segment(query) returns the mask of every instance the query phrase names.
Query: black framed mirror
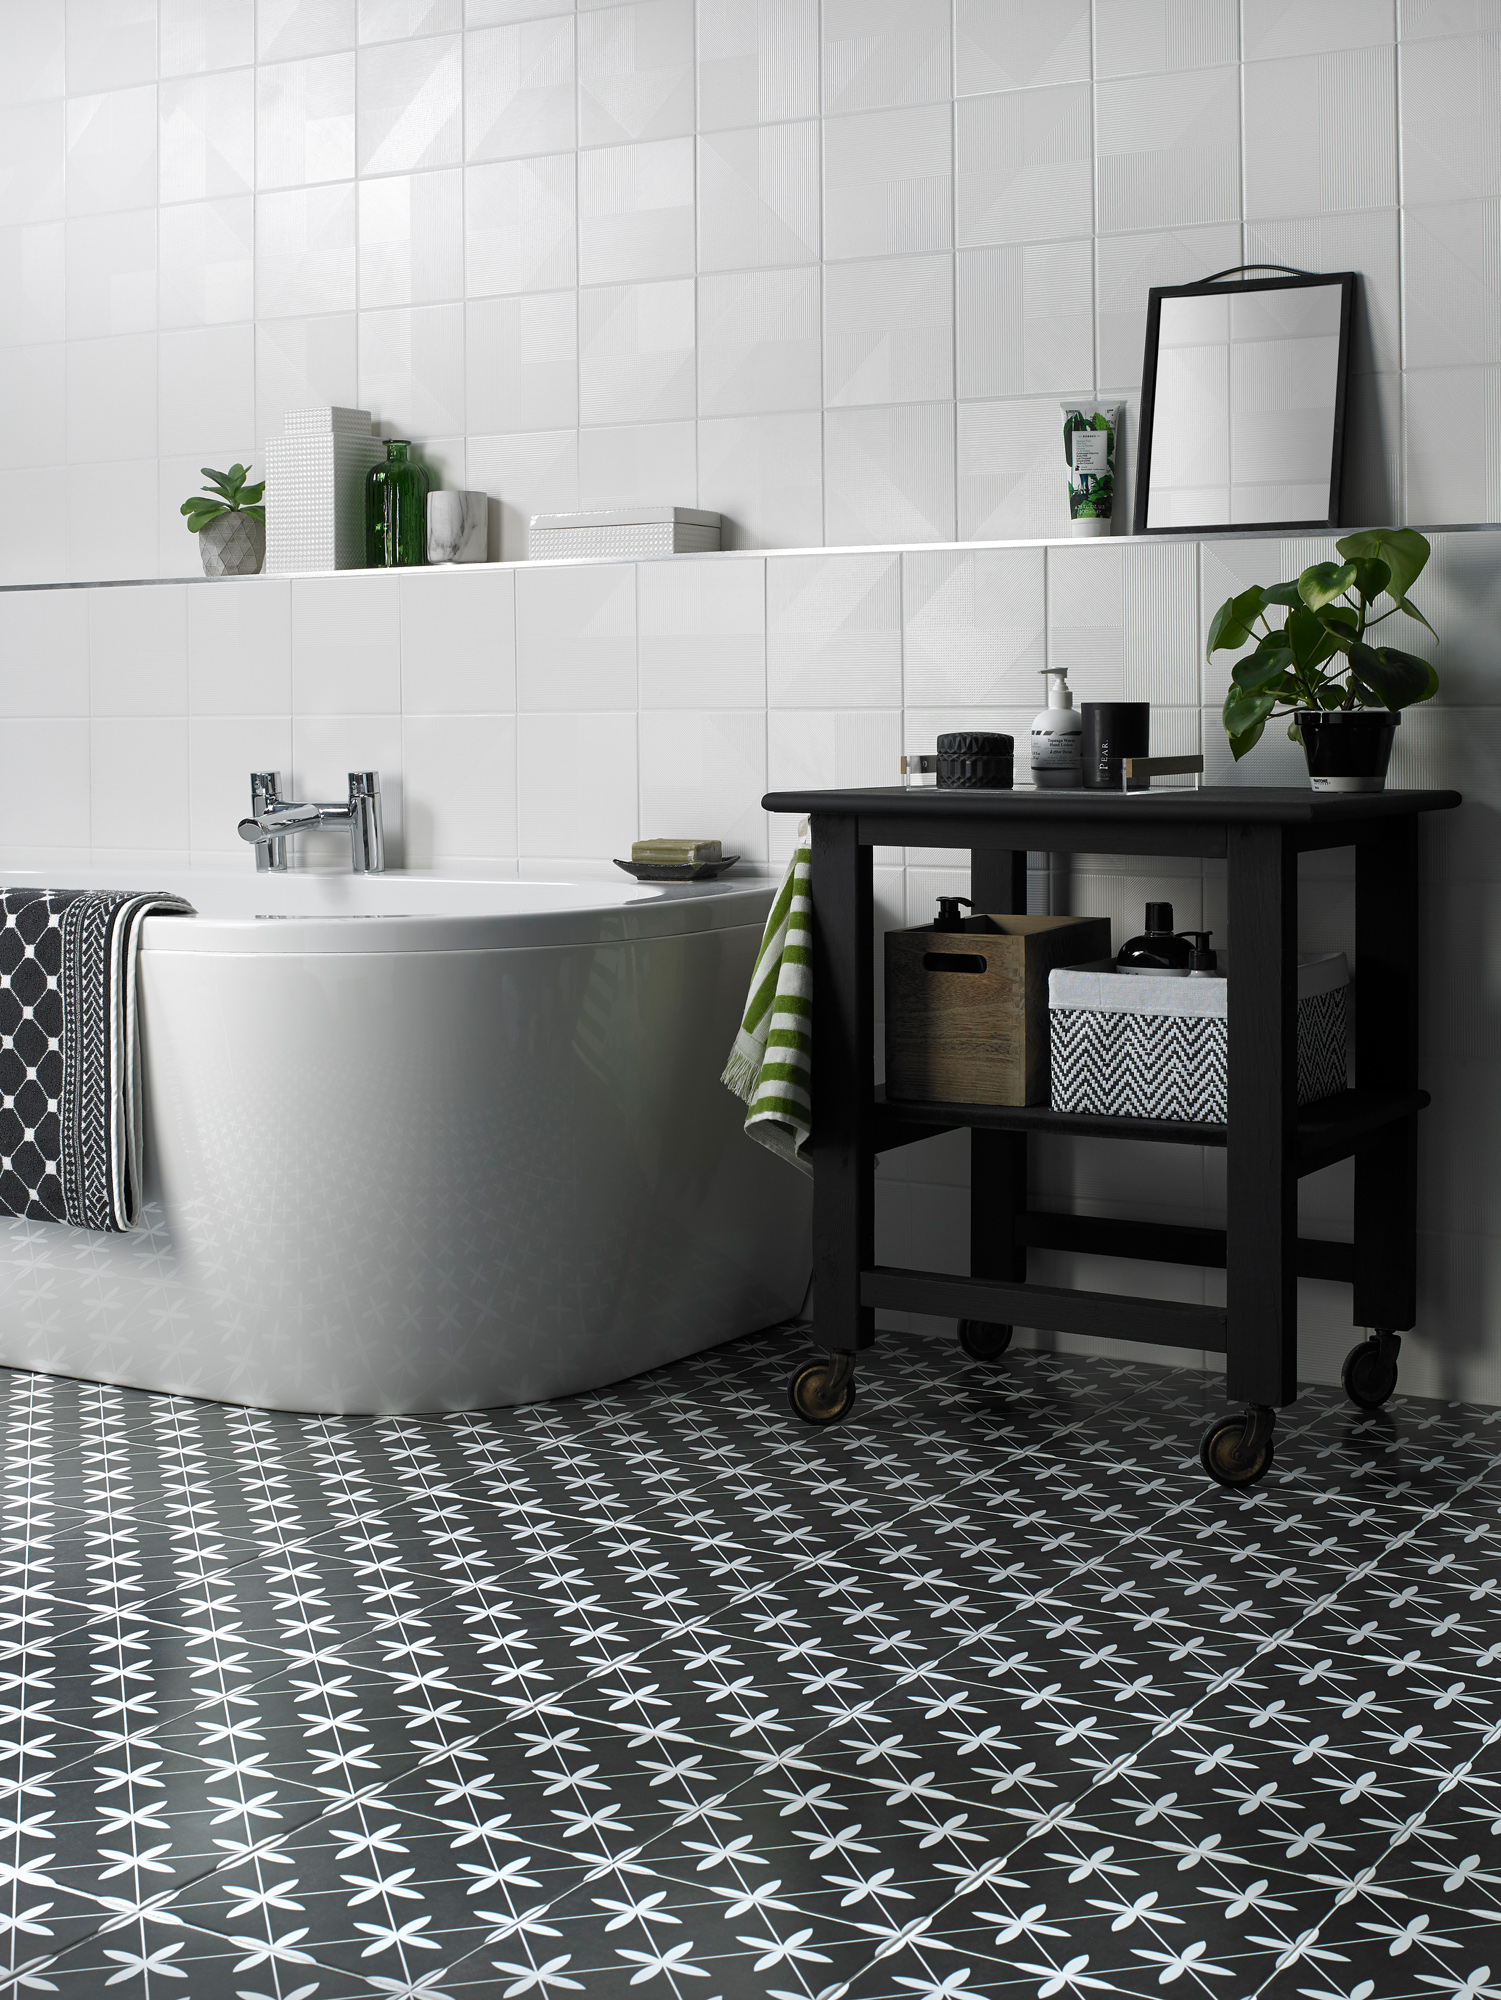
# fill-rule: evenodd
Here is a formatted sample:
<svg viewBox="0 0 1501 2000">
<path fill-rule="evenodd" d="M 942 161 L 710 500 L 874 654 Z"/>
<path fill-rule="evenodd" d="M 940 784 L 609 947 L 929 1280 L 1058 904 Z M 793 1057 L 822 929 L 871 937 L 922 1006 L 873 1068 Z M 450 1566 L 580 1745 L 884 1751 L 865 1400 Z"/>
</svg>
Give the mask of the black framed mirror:
<svg viewBox="0 0 1501 2000">
<path fill-rule="evenodd" d="M 1202 533 L 1250 527 L 1311 529 L 1339 527 L 1348 355 L 1356 273 L 1298 273 L 1284 266 L 1242 266 L 1193 284 L 1149 290 L 1133 528 L 1137 534 Z M 1254 279 L 1238 275 L 1247 270 L 1272 270 L 1282 275 Z"/>
</svg>

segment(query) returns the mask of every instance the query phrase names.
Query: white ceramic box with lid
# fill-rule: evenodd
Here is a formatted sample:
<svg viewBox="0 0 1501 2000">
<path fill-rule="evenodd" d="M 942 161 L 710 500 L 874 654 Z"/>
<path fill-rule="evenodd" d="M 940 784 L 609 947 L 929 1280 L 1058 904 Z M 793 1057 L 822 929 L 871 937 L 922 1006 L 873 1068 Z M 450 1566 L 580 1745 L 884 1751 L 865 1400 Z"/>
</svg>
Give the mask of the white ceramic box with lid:
<svg viewBox="0 0 1501 2000">
<path fill-rule="evenodd" d="M 715 513 L 680 506 L 637 506 L 561 514 L 533 515 L 530 522 L 528 549 L 530 559 L 631 557 L 713 552 L 721 547 L 722 517 Z"/>
</svg>

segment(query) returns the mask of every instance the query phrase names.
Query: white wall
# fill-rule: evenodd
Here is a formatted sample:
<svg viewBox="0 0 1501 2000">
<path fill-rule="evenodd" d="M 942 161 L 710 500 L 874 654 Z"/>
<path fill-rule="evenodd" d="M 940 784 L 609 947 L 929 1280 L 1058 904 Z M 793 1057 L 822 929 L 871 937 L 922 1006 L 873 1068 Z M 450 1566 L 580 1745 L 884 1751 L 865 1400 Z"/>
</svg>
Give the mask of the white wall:
<svg viewBox="0 0 1501 2000">
<path fill-rule="evenodd" d="M 340 796 L 350 767 L 382 770 L 397 862 L 541 876 L 604 873 L 637 834 L 716 834 L 756 863 L 785 858 L 793 828 L 759 809 L 767 787 L 894 782 L 901 750 L 930 750 L 941 727 L 998 727 L 1024 738 L 1046 661 L 1067 664 L 1078 699 L 1149 698 L 1157 750 L 1205 750 L 1212 779 L 1241 783 L 1298 782 L 1301 758 L 1276 731 L 1236 770 L 1218 724 L 1224 670 L 1202 665 L 1203 630 L 1219 601 L 1245 584 L 1293 574 L 1327 551 L 1321 540 L 1268 537 L 689 557 L 640 562 L 0 591 L 0 867 L 98 861 L 134 885 L 166 865 L 254 866 L 235 833 L 253 768 L 282 768 L 299 796 Z M 1460 787 L 1467 805 L 1425 827 L 1424 1081 L 1436 1100 L 1423 1122 L 1423 1316 L 1403 1366 L 1409 1386 L 1501 1403 L 1501 1039 L 1501 718 L 1495 653 L 1501 612 L 1501 529 L 1442 534 L 1416 596 L 1440 631 L 1441 696 L 1402 719 L 1393 781 Z M 1188 1148 L 1052 1141 L 1035 1151 L 1042 1200 L 1083 1211 L 1215 1224 L 1223 1216 L 1223 1156 Z M 967 1157 L 962 1134 L 891 1156 L 881 1184 L 882 1254 L 890 1261 L 967 1268 Z M 1147 897 L 1170 896 L 1179 925 L 1224 930 L 1223 872 L 1216 864 L 1079 857 L 1053 885 L 1058 907 L 1112 917 L 1117 945 L 1138 926 Z M 882 924 L 925 922 L 937 892 L 967 887 L 950 854 L 892 850 L 877 855 Z M 1189 1299 L 1215 1297 L 1215 1274 L 1037 1256 L 1036 1276 Z M 1301 901 L 1303 944 L 1352 950 L 1353 887 L 1345 854 L 1308 862 Z M 1331 1381 L 1351 1340 L 1347 1289 L 1303 1284 L 1304 1373 Z M 1348 1233 L 1349 1173 L 1343 1166 L 1304 1182 L 1304 1214 L 1313 1233 Z"/>
<path fill-rule="evenodd" d="M 1501 32 L 1475 0 L 1400 0 L 1364 0 L 882 0 L 138 0 L 0 0 L 0 581 L 183 575 L 197 560 L 177 510 L 204 465 L 252 457 L 288 407 L 331 401 L 370 406 L 386 431 L 422 440 L 441 477 L 503 498 L 504 554 L 518 556 L 527 512 L 648 498 L 721 509 L 746 548 L 1053 534 L 1064 525 L 1056 398 L 1136 392 L 1146 291 L 1253 258 L 1363 272 L 1368 316 L 1357 348 L 1349 519 L 1473 523 L 1501 512 L 1500 156 Z"/>
</svg>

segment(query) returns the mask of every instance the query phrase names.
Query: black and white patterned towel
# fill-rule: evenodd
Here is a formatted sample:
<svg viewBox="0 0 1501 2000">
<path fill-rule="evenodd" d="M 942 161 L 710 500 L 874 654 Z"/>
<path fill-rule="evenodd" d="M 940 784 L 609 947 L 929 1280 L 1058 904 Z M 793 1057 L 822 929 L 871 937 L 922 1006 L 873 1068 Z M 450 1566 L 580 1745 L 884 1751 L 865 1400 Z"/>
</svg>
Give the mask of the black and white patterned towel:
<svg viewBox="0 0 1501 2000">
<path fill-rule="evenodd" d="M 0 888 L 0 1213 L 111 1232 L 133 1228 L 140 1212 L 142 1097 L 137 1021 L 136 966 L 142 922 L 151 914 L 193 915 L 192 906 L 173 894 Z"/>
</svg>

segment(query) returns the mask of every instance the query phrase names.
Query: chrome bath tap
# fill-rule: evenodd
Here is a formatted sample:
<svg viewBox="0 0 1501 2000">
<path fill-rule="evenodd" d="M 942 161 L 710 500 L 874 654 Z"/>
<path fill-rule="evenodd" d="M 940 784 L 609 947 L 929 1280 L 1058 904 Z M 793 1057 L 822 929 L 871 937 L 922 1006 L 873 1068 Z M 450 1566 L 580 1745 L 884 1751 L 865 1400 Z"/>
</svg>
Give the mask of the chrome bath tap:
<svg viewBox="0 0 1501 2000">
<path fill-rule="evenodd" d="M 251 773 L 252 815 L 238 822 L 239 837 L 255 845 L 257 870 L 285 871 L 287 867 L 287 840 L 291 834 L 326 826 L 347 825 L 350 833 L 352 870 L 356 873 L 384 872 L 385 860 L 379 772 L 350 772 L 348 803 L 293 803 L 280 798 L 281 776 L 279 772 Z"/>
</svg>

